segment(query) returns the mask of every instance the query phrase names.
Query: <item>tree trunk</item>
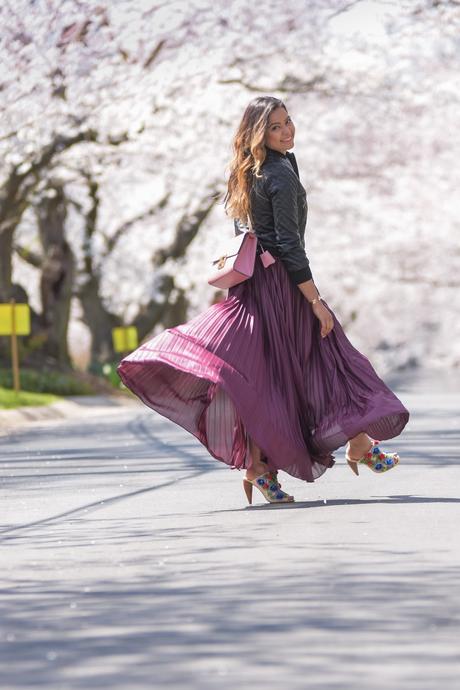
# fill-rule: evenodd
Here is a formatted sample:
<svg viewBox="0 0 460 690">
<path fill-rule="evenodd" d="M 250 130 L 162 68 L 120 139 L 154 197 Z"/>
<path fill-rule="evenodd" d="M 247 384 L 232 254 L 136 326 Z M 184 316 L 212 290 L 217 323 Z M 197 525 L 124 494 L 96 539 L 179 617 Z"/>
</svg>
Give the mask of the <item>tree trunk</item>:
<svg viewBox="0 0 460 690">
<path fill-rule="evenodd" d="M 186 320 L 188 303 L 185 293 L 175 287 L 174 277 L 160 269 L 167 259 L 181 259 L 216 203 L 217 193 L 213 187 L 205 193 L 195 212 L 185 214 L 180 220 L 175 230 L 174 238 L 169 246 L 157 252 L 152 258 L 152 271 L 154 278 L 154 298 L 140 308 L 130 325 L 137 327 L 140 342 L 153 330 L 156 325 L 161 324 L 165 328 L 174 326 Z M 100 282 L 103 262 L 96 267 L 93 260 L 93 239 L 96 233 L 99 210 L 99 183 L 87 172 L 86 176 L 91 204 L 85 218 L 84 258 L 82 282 L 76 292 L 83 310 L 83 319 L 91 333 L 91 366 L 98 369 L 102 363 L 120 360 L 121 355 L 113 351 L 112 336 L 112 328 L 121 325 L 121 319 L 107 310 L 100 295 Z M 117 242 L 132 225 L 132 220 L 122 224 L 107 241 L 106 255 L 110 254 Z M 153 214 L 167 204 L 168 194 L 157 204 L 133 220 L 138 221 Z"/>
<path fill-rule="evenodd" d="M 120 356 L 114 352 L 112 341 L 112 329 L 120 325 L 120 319 L 115 315 L 109 312 L 104 305 L 100 296 L 99 276 L 92 274 L 86 281 L 83 286 L 79 289 L 78 294 L 81 303 L 83 314 L 83 320 L 90 330 L 91 336 L 91 365 L 97 367 L 106 362 L 112 362 Z"/>
<path fill-rule="evenodd" d="M 12 296 L 12 284 L 11 286 L 12 268 L 11 263 L 13 236 L 14 236 L 15 226 L 11 226 L 4 229 L 0 234 L 0 303 L 8 302 Z"/>
<path fill-rule="evenodd" d="M 37 209 L 38 224 L 40 237 L 43 248 L 43 258 L 40 288 L 42 305 L 41 326 L 44 339 L 42 350 L 44 356 L 48 362 L 64 367 L 69 367 L 71 363 L 68 350 L 67 339 L 75 270 L 73 253 L 65 238 L 65 224 L 67 213 L 66 202 L 63 187 L 56 184 L 40 203 Z"/>
<path fill-rule="evenodd" d="M 31 195 L 36 189 L 44 172 L 50 165 L 54 158 L 62 152 L 83 141 L 95 141 L 98 135 L 92 130 L 86 130 L 69 137 L 56 134 L 51 142 L 42 148 L 31 161 L 24 161 L 14 166 L 8 171 L 5 181 L 0 187 L 0 302 L 9 300 L 11 296 L 11 288 L 13 239 L 14 233 L 29 203 Z M 25 168 L 22 172 L 18 172 L 23 168 Z"/>
</svg>

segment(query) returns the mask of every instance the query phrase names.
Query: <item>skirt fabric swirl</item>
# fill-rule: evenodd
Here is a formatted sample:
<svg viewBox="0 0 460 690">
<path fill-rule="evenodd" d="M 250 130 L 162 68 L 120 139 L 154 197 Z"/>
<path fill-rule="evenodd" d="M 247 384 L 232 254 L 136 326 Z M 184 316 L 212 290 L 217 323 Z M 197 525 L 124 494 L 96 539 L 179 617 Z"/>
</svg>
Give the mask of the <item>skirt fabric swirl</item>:
<svg viewBox="0 0 460 690">
<path fill-rule="evenodd" d="M 333 452 L 359 433 L 364 432 L 379 440 L 395 437 L 404 429 L 410 413 L 376 373 L 368 359 L 354 348 L 334 315 L 334 330 L 325 338 L 321 339 L 319 322 L 300 290 L 293 284 L 280 260 L 266 270 L 257 257 L 253 278 L 230 289 L 225 300 L 210 307 L 186 323 L 161 332 L 123 359 L 118 368 L 121 379 L 145 404 L 181 426 L 199 439 L 212 456 L 232 467 L 242 469 L 249 465 L 248 434 L 262 450 L 271 469 L 281 469 L 299 479 L 312 482 L 334 464 Z"/>
</svg>

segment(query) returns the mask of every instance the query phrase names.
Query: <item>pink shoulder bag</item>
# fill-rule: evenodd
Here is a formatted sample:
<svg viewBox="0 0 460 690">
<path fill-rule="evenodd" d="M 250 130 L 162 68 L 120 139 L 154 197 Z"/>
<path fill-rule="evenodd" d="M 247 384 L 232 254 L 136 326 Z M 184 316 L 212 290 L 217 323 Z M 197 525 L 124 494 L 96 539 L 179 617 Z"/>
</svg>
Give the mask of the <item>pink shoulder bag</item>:
<svg viewBox="0 0 460 690">
<path fill-rule="evenodd" d="M 233 286 L 245 281 L 253 275 L 257 246 L 257 237 L 253 231 L 250 219 L 249 224 L 250 230 L 234 237 L 227 241 L 225 245 L 225 249 L 221 256 L 212 262 L 213 268 L 212 274 L 208 279 L 208 283 L 213 286 L 218 288 L 225 289 Z M 265 268 L 267 268 L 276 261 L 270 253 L 264 249 L 260 256 L 262 262 Z"/>
</svg>

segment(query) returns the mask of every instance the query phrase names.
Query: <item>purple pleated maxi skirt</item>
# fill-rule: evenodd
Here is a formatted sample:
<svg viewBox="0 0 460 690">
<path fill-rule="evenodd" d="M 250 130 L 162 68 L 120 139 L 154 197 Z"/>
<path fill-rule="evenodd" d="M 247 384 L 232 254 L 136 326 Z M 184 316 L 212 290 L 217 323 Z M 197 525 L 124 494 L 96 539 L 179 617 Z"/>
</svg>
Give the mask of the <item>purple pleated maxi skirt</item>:
<svg viewBox="0 0 460 690">
<path fill-rule="evenodd" d="M 306 299 L 292 281 L 280 259 L 266 269 L 257 257 L 252 278 L 230 289 L 225 300 L 210 307 L 186 323 L 163 331 L 143 344 L 121 361 L 118 371 L 123 383 L 147 405 L 196 436 L 212 456 L 232 467 L 242 469 L 250 464 L 248 434 L 260 448 L 271 469 L 281 469 L 297 478 L 312 482 L 334 464 L 333 452 L 362 431 L 375 439 L 384 440 L 399 435 L 409 419 L 409 412 L 376 373 L 368 359 L 354 348 L 334 315 L 334 329 L 325 339 L 320 337 L 320 323 Z"/>
</svg>

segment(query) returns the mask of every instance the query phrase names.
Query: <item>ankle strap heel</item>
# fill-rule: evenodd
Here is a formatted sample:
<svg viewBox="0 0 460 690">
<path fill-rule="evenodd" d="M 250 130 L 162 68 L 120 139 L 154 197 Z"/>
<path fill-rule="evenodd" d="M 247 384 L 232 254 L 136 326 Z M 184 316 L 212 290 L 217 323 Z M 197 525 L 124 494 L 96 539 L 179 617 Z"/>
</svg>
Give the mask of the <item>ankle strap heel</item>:
<svg viewBox="0 0 460 690">
<path fill-rule="evenodd" d="M 246 476 L 243 480 L 243 485 L 245 493 L 249 503 L 252 504 L 252 496 L 253 486 L 259 489 L 265 498 L 269 503 L 281 503 L 294 502 L 294 497 L 281 490 L 280 484 L 277 479 L 277 474 L 273 471 L 269 471 L 250 481 Z"/>
<path fill-rule="evenodd" d="M 370 450 L 362 457 L 356 460 L 349 457 L 349 452 L 346 453 L 345 458 L 349 466 L 356 475 L 359 475 L 358 464 L 363 464 L 373 471 L 380 474 L 385 472 L 393 468 L 399 463 L 400 459 L 398 453 L 389 453 L 382 451 L 377 440 L 373 440 Z"/>
</svg>

